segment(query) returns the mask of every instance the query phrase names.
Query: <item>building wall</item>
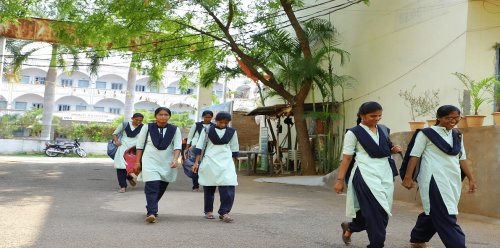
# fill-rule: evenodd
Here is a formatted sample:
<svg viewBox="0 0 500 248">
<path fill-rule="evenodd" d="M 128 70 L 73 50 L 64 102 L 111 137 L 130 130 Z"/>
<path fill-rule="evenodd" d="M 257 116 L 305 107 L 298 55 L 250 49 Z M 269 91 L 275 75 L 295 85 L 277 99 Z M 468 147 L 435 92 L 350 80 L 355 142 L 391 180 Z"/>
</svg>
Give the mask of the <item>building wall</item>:
<svg viewBox="0 0 500 248">
<path fill-rule="evenodd" d="M 246 112 L 240 112 L 234 111 L 232 118 L 232 127 L 237 130 L 239 140 L 240 150 L 246 150 L 247 148 L 251 148 L 259 144 L 259 137 L 260 129 L 258 124 L 257 126 L 254 116 L 246 116 Z"/>
<path fill-rule="evenodd" d="M 332 24 L 338 29 L 340 46 L 351 54 L 349 63 L 343 67 L 336 66 L 336 73 L 350 75 L 358 80 L 351 89 L 346 90 L 346 117 L 348 126 L 355 125 L 356 114 L 359 107 L 364 101 L 378 101 L 384 106 L 384 114 L 382 122 L 390 126 L 393 131 L 401 131 L 410 129 L 407 123 L 411 118 L 410 113 L 403 100 L 398 94 L 403 89 L 410 89 L 413 85 L 417 85 L 416 93 L 420 93 L 428 89 L 439 89 L 440 104 L 458 104 L 458 94 L 463 87 L 451 73 L 459 71 L 463 72 L 465 68 L 465 61 L 467 18 L 468 2 L 452 0 L 412 0 L 408 1 L 390 0 L 372 0 L 369 6 L 358 4 L 334 13 L 329 17 Z M 418 118 L 424 121 L 432 116 Z M 336 97 L 340 100 L 340 88 Z"/>
<path fill-rule="evenodd" d="M 472 77 L 473 79 L 478 80 L 495 75 L 496 71 L 496 65 L 500 58 L 497 58 L 496 50 L 500 43 L 500 6 L 492 4 L 488 2 L 478 1 L 469 1 L 467 31 L 465 73 Z M 492 123 L 492 116 L 490 115 L 494 110 L 495 102 L 488 102 L 483 104 L 479 110 L 479 114 L 487 116 L 486 123 Z"/>
</svg>

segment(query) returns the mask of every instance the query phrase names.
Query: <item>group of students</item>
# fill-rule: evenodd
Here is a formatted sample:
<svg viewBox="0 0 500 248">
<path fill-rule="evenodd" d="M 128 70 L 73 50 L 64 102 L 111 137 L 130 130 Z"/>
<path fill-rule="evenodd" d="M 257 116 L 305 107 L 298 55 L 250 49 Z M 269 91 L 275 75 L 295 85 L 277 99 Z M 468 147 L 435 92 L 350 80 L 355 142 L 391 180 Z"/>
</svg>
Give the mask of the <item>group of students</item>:
<svg viewBox="0 0 500 248">
<path fill-rule="evenodd" d="M 446 247 L 459 248 L 465 247 L 465 236 L 457 222 L 458 206 L 461 191 L 462 173 L 468 178 L 470 193 L 477 189 L 475 180 L 466 163 L 466 155 L 462 137 L 454 128 L 460 120 L 460 109 L 451 105 L 445 105 L 438 108 L 436 116 L 437 124 L 417 133 L 414 142 L 407 168 L 402 184 L 407 190 L 412 188 L 417 181 L 424 210 L 418 217 L 416 223 L 410 234 L 410 247 L 415 248 L 425 248 L 428 242 L 437 232 Z M 347 184 L 346 216 L 351 217 L 353 221 L 341 223 L 342 240 L 348 246 L 351 242 L 351 234 L 367 230 L 370 248 L 384 247 L 388 222 L 392 209 L 395 169 L 391 162 L 391 154 L 402 153 L 401 147 L 390 142 L 388 128 L 378 123 L 382 117 L 382 106 L 376 102 L 366 102 L 361 105 L 358 112 L 357 126 L 346 132 L 343 148 L 343 158 L 338 171 L 338 177 L 334 187 L 336 193 L 341 193 Z M 146 221 L 150 223 L 156 222 L 158 214 L 158 204 L 169 183 L 176 181 L 178 161 L 181 154 L 182 139 L 180 130 L 175 125 L 167 124 L 172 114 L 168 108 L 161 107 L 155 110 L 155 122 L 143 126 L 141 114 L 134 114 L 126 127 L 120 126 L 114 132 L 115 143 L 119 146 L 115 160 L 115 165 L 121 192 L 126 192 L 127 178 L 134 185 L 136 179 L 127 175 L 123 154 L 127 148 L 135 145 L 137 149 L 136 170 L 143 169 L 136 180 L 145 181 L 145 188 L 147 216 Z M 219 218 L 225 222 L 234 221 L 229 215 L 235 198 L 235 187 L 238 183 L 233 158 L 238 156 L 239 148 L 236 130 L 227 126 L 232 117 L 229 113 L 221 112 L 216 115 L 215 124 L 211 122 L 213 114 L 210 110 L 202 113 L 203 121 L 193 124 L 188 136 L 185 158 L 195 160 L 192 168 L 193 190 L 197 191 L 203 184 L 205 218 L 214 220 L 213 207 L 215 190 L 218 186 L 222 205 L 218 212 Z M 413 177 L 417 164 L 420 164 L 417 177 Z M 124 131 L 122 138 L 118 141 L 117 134 Z"/>
<path fill-rule="evenodd" d="M 458 206 L 462 185 L 462 175 L 468 178 L 469 192 L 473 192 L 477 189 L 474 177 L 471 173 L 466 162 L 466 154 L 460 133 L 454 128 L 460 120 L 460 111 L 457 107 L 450 105 L 445 105 L 438 108 L 436 115 L 437 124 L 416 133 L 413 146 L 409 153 L 409 160 L 402 184 L 407 189 L 412 189 L 417 181 L 424 211 L 418 217 L 415 225 L 410 234 L 410 248 L 426 248 L 429 240 L 437 233 L 447 248 L 466 248 L 465 236 L 457 222 Z M 391 167 L 391 154 L 401 153 L 401 147 L 390 142 L 387 127 L 378 124 L 382 116 L 382 106 L 376 102 L 366 102 L 361 105 L 358 112 L 358 125 L 348 131 L 345 136 L 343 148 L 343 158 L 339 168 L 334 190 L 338 193 L 342 193 L 347 184 L 346 216 L 352 218 L 351 222 L 341 222 L 341 235 L 343 242 L 348 246 L 351 242 L 351 234 L 366 230 L 370 244 L 366 247 L 373 248 L 383 247 L 386 239 L 386 229 L 392 208 L 394 185 L 394 176 L 398 175 L 393 163 Z"/>
<path fill-rule="evenodd" d="M 171 111 L 165 107 L 159 107 L 154 111 L 155 121 L 146 125 L 142 124 L 144 116 L 138 113 L 133 115 L 131 120 L 126 124 L 118 126 L 113 135 L 115 142 L 118 147 L 114 162 L 120 187 L 119 192 L 126 192 L 127 180 L 134 187 L 137 180 L 145 182 L 144 191 L 146 197 L 147 223 L 157 223 L 158 213 L 158 204 L 170 183 L 176 181 L 182 146 L 182 137 L 180 129 L 176 126 L 168 123 L 172 115 Z M 204 121 L 194 124 L 196 136 L 190 131 L 188 153 L 195 160 L 191 170 L 196 177 L 193 177 L 193 190 L 198 190 L 200 183 L 204 187 L 204 213 L 206 219 L 214 219 L 213 208 L 215 190 L 218 186 L 221 200 L 221 205 L 219 211 L 219 219 L 228 223 L 234 221 L 229 215 L 232 208 L 235 196 L 235 188 L 238 184 L 233 158 L 238 156 L 239 149 L 238 138 L 236 130 L 228 126 L 232 116 L 226 112 L 219 112 L 215 117 L 215 124 L 210 123 L 213 117 L 212 111 L 204 111 L 203 116 Z M 136 146 L 136 160 L 134 171 L 140 171 L 137 178 L 127 173 L 125 161 L 123 157 L 126 150 L 132 146 Z M 120 133 L 124 134 L 118 139 Z"/>
</svg>

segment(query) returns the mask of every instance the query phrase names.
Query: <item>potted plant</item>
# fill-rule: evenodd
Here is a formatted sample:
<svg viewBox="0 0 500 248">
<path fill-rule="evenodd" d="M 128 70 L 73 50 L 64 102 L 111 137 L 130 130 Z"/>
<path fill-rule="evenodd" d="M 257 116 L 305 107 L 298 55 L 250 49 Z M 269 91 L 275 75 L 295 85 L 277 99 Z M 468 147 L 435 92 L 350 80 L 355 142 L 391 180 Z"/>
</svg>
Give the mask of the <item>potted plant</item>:
<svg viewBox="0 0 500 248">
<path fill-rule="evenodd" d="M 409 124 L 412 131 L 423 128 L 426 122 L 420 121 L 416 121 L 417 117 L 429 116 L 433 113 L 435 108 L 438 106 L 439 102 L 438 98 L 439 90 L 427 90 L 420 95 L 415 94 L 414 90 L 417 86 L 415 85 L 409 90 L 400 90 L 399 96 L 405 100 L 405 104 L 409 107 L 411 115 L 412 115 L 412 120 Z"/>
<path fill-rule="evenodd" d="M 496 126 L 500 126 L 500 81 L 496 80 L 495 99 L 495 112 L 492 113 L 494 120 L 494 125 Z"/>
<path fill-rule="evenodd" d="M 482 126 L 484 121 L 485 115 L 479 115 L 478 111 L 481 105 L 486 102 L 492 102 L 489 98 L 487 93 L 492 93 L 494 89 L 494 85 L 499 83 L 494 76 L 488 77 L 481 80 L 477 82 L 466 75 L 462 73 L 456 72 L 452 74 L 454 74 L 463 84 L 470 94 L 471 103 L 474 114 L 472 115 L 466 115 L 466 121 L 468 127 L 473 127 Z"/>
<path fill-rule="evenodd" d="M 461 119 L 458 123 L 456 127 L 459 128 L 465 128 L 469 127 L 467 125 L 466 118 L 465 116 L 470 114 L 470 95 L 468 90 L 463 90 L 463 96 L 460 96 L 460 90 L 458 100 L 462 117 Z"/>
</svg>

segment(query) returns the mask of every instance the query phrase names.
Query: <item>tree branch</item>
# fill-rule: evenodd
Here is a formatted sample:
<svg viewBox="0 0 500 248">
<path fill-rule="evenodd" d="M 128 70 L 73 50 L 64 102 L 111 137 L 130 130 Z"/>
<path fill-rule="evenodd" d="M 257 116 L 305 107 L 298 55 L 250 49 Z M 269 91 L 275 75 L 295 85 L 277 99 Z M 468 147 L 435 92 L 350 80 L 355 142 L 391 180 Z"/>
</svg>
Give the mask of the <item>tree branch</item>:
<svg viewBox="0 0 500 248">
<path fill-rule="evenodd" d="M 228 18 L 226 26 L 226 29 L 229 29 L 230 26 L 233 18 L 234 17 L 234 13 L 233 4 L 232 0 L 227 1 L 229 2 L 228 7 L 229 11 Z"/>
<path fill-rule="evenodd" d="M 251 73 L 257 77 L 263 84 L 271 88 L 277 92 L 282 96 L 288 101 L 292 103 L 294 102 L 294 96 L 287 91 L 283 86 L 276 81 L 271 70 L 259 61 L 245 53 L 241 50 L 229 31 L 229 27 L 226 27 L 216 15 L 206 6 L 200 3 L 200 4 L 216 23 L 224 34 L 229 43 L 231 50 L 239 56 L 244 64 L 247 66 Z M 266 79 L 262 73 L 257 70 L 257 66 L 263 69 L 270 77 L 269 79 Z"/>
</svg>

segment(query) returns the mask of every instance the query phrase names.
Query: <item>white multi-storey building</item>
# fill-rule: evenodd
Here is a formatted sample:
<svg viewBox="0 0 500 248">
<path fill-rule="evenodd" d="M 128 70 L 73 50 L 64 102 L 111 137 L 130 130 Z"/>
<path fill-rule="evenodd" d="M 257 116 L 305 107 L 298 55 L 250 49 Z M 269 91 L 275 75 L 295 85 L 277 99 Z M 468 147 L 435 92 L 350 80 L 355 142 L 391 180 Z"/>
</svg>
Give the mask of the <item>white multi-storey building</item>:
<svg viewBox="0 0 500 248">
<path fill-rule="evenodd" d="M 98 77 L 92 78 L 85 70 L 76 71 L 70 74 L 62 71 L 58 71 L 54 111 L 55 115 L 61 117 L 65 120 L 109 122 L 124 113 L 128 67 L 110 66 L 105 65 L 100 67 Z M 196 87 L 189 88 L 186 92 L 181 92 L 178 84 L 179 80 L 186 72 L 167 69 L 160 89 L 150 89 L 147 83 L 150 78 L 146 75 L 138 75 L 136 82 L 135 92 L 134 109 L 146 109 L 151 111 L 161 106 L 169 107 L 174 113 L 189 112 L 192 118 L 195 119 L 198 98 Z M 21 80 L 17 83 L 9 83 L 4 77 L 0 84 L 0 114 L 13 113 L 20 113 L 33 108 L 43 108 L 44 85 L 48 68 L 41 66 L 24 66 L 21 73 Z M 247 111 L 255 108 L 256 85 L 246 78 L 231 79 L 226 83 L 222 80 L 213 86 L 213 94 L 222 102 L 224 98 L 224 92 L 226 92 L 226 101 L 234 101 L 234 110 Z M 190 74 L 191 81 L 196 82 L 196 75 Z"/>
</svg>

